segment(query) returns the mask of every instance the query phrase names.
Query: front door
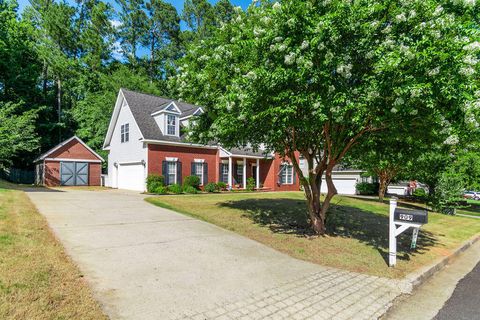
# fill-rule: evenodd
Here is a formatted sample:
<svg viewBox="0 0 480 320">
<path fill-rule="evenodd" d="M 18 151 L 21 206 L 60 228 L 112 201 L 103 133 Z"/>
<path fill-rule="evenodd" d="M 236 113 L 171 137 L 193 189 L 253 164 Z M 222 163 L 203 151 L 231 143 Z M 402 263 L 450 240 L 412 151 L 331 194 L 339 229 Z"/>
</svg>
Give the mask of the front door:
<svg viewBox="0 0 480 320">
<path fill-rule="evenodd" d="M 88 185 L 88 163 L 82 162 L 60 162 L 60 179 L 61 185 L 66 186 L 79 186 Z"/>
</svg>

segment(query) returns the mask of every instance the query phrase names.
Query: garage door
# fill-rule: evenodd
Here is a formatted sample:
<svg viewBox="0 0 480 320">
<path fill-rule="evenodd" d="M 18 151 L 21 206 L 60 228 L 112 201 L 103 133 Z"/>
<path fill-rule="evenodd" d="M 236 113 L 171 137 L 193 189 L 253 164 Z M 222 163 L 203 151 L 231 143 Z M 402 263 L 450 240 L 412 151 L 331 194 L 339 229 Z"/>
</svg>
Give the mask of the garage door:
<svg viewBox="0 0 480 320">
<path fill-rule="evenodd" d="M 145 178 L 144 177 L 144 166 L 141 164 L 120 164 L 118 167 L 118 188 L 123 189 L 139 191 L 144 191 Z"/>
<path fill-rule="evenodd" d="M 333 182 L 337 190 L 338 194 L 350 195 L 354 195 L 356 194 L 356 190 L 355 186 L 357 181 L 356 179 L 333 179 Z M 327 181 L 323 180 L 321 190 L 322 194 L 327 192 L 327 187 L 326 182 Z"/>
<path fill-rule="evenodd" d="M 60 167 L 61 185 L 68 186 L 81 186 L 88 185 L 88 172 L 89 170 L 88 163 L 82 162 L 60 162 Z"/>
</svg>

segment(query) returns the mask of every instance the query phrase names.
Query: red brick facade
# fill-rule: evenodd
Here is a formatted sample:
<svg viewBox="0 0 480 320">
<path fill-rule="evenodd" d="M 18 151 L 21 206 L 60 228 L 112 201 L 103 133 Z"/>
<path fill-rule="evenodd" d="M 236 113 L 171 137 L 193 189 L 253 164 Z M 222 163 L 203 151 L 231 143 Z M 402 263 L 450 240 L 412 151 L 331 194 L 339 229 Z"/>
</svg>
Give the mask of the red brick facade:
<svg viewBox="0 0 480 320">
<path fill-rule="evenodd" d="M 220 165 L 223 159 L 220 158 L 220 150 L 216 149 L 210 149 L 199 147 L 190 147 L 155 144 L 148 144 L 148 174 L 157 174 L 162 175 L 162 162 L 168 158 L 177 158 L 182 164 L 182 182 L 184 177 L 191 175 L 191 164 L 196 159 L 203 159 L 208 165 L 208 182 L 216 182 L 220 181 Z M 279 179 L 278 175 L 283 159 L 278 156 L 273 159 L 263 159 L 259 160 L 260 168 L 260 183 L 264 188 L 275 191 L 299 191 L 299 179 L 295 177 L 293 184 L 279 184 Z M 247 166 L 246 175 L 247 179 L 252 176 L 254 167 L 256 163 L 256 159 L 247 159 Z M 243 161 L 242 157 L 235 157 L 231 159 L 235 164 L 238 160 Z"/>
<path fill-rule="evenodd" d="M 60 161 L 68 161 L 85 162 L 85 160 L 90 161 L 96 161 L 94 162 L 88 162 L 88 185 L 93 186 L 97 186 L 101 185 L 101 176 L 102 166 L 99 158 L 75 138 L 69 142 L 50 153 L 44 156 L 43 165 L 43 184 L 50 187 L 54 186 L 58 186 L 61 184 L 60 177 Z"/>
</svg>

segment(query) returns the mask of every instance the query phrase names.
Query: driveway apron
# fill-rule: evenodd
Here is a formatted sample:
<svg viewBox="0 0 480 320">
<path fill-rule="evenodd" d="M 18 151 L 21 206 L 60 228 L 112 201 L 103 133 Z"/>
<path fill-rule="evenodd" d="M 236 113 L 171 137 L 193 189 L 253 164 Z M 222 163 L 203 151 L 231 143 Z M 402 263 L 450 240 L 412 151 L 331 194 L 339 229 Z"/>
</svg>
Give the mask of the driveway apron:
<svg viewBox="0 0 480 320">
<path fill-rule="evenodd" d="M 92 191 L 69 189 L 49 189 L 37 188 L 26 192 L 41 213 L 45 216 L 51 228 L 84 274 L 105 311 L 112 319 L 220 319 L 243 318 L 247 319 L 282 318 L 314 319 L 335 318 L 371 319 L 382 315 L 399 292 L 391 280 L 328 268 L 295 259 L 249 239 L 207 223 L 149 204 L 143 200 L 145 196 L 132 192 L 118 190 Z"/>
</svg>

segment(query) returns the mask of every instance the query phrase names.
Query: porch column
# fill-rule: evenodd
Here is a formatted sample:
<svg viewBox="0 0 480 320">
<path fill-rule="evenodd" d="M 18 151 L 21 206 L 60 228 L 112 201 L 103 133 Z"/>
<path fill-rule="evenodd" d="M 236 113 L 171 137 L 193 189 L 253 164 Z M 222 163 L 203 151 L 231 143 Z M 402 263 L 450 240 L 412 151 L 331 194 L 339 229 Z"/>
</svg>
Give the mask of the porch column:
<svg viewBox="0 0 480 320">
<path fill-rule="evenodd" d="M 233 175 L 232 177 L 233 171 L 232 157 L 229 157 L 228 168 L 228 185 L 231 190 L 233 186 L 233 180 L 232 182 Z"/>
<path fill-rule="evenodd" d="M 256 189 L 260 189 L 260 169 L 259 165 L 260 163 L 259 159 L 256 159 Z"/>
<path fill-rule="evenodd" d="M 247 186 L 246 179 L 247 163 L 247 159 L 245 158 L 243 158 L 243 189 L 246 189 L 246 184 Z"/>
</svg>

